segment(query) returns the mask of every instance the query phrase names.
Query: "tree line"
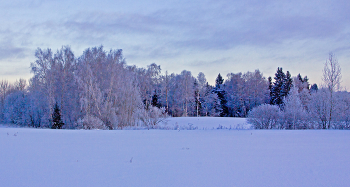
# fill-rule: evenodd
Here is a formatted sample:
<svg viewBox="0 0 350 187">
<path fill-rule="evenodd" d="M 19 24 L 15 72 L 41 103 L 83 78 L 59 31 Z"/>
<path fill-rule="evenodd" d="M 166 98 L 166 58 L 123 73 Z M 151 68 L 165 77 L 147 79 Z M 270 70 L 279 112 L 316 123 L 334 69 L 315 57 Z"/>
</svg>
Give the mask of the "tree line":
<svg viewBox="0 0 350 187">
<path fill-rule="evenodd" d="M 105 51 L 102 46 L 86 49 L 80 57 L 76 57 L 68 45 L 54 52 L 50 49 L 37 49 L 35 53 L 36 60 L 31 65 L 32 78 L 28 81 L 21 79 L 12 84 L 5 80 L 0 82 L 0 122 L 25 126 L 52 128 L 116 129 L 128 126 L 147 126 L 151 128 L 166 116 L 198 116 L 249 117 L 256 128 L 302 128 L 302 124 L 293 126 L 277 125 L 288 123 L 277 119 L 267 122 L 259 122 L 258 111 L 267 106 L 270 114 L 275 110 L 279 115 L 284 112 L 290 111 L 288 102 L 293 103 L 292 99 L 299 98 L 302 110 L 310 113 L 313 108 L 310 104 L 313 98 L 327 97 L 324 93 L 331 94 L 332 101 L 330 106 L 333 114 L 327 122 L 327 128 L 333 128 L 331 121 L 339 118 L 336 114 L 339 95 L 348 95 L 347 92 L 326 92 L 324 88 L 318 90 L 316 83 L 310 87 L 307 77 L 301 78 L 300 74 L 292 78 L 288 71 L 285 75 L 282 68 L 278 68 L 273 82 L 270 76 L 267 80 L 260 71 L 241 73 L 228 73 L 226 80 L 219 74 L 213 86 L 208 83 L 204 73 L 199 73 L 195 78 L 190 71 L 183 70 L 180 74 L 162 72 L 160 66 L 156 64 L 151 64 L 145 68 L 127 65 L 121 50 L 113 50 Z M 262 117 L 262 121 L 267 117 Z"/>
<path fill-rule="evenodd" d="M 292 79 L 289 73 L 284 74 L 282 68 L 278 68 L 274 78 L 274 83 L 269 77 L 270 102 L 259 106 L 251 110 L 249 114 L 248 121 L 257 129 L 350 129 L 350 93 L 341 89 L 341 69 L 337 60 L 334 54 L 330 52 L 329 57 L 324 65 L 323 74 L 322 78 L 323 82 L 319 90 L 316 84 L 310 86 L 307 77 L 302 78 L 300 74 Z"/>
</svg>

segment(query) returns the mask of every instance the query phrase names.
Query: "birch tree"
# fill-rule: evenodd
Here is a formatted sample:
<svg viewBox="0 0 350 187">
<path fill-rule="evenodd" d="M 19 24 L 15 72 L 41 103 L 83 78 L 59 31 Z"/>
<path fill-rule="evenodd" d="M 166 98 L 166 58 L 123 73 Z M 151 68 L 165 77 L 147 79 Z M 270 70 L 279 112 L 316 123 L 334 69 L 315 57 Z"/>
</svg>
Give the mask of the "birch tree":
<svg viewBox="0 0 350 187">
<path fill-rule="evenodd" d="M 324 65 L 323 74 L 323 78 L 322 78 L 324 85 L 324 86 L 328 91 L 330 95 L 329 100 L 330 106 L 329 113 L 327 119 L 328 119 L 327 124 L 325 128 L 331 128 L 334 109 L 335 104 L 334 95 L 335 92 L 340 90 L 340 85 L 342 76 L 341 73 L 341 69 L 337 59 L 333 53 L 330 53 L 329 56 Z"/>
</svg>

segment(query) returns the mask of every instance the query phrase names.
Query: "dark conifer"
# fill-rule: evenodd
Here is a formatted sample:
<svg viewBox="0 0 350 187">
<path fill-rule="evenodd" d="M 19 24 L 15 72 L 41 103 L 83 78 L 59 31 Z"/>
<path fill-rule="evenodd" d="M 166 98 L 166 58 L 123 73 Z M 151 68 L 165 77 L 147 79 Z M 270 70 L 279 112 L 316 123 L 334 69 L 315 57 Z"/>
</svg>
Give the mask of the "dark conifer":
<svg viewBox="0 0 350 187">
<path fill-rule="evenodd" d="M 282 84 L 281 88 L 281 92 L 280 97 L 282 97 L 282 102 L 283 100 L 283 98 L 287 96 L 289 92 L 293 85 L 293 81 L 291 77 L 291 75 L 288 70 L 285 77 L 285 80 L 284 78 Z"/>
<path fill-rule="evenodd" d="M 273 85 L 272 84 L 272 79 L 273 78 L 269 77 L 268 78 L 269 88 L 268 86 L 269 92 L 270 98 L 273 98 L 272 97 L 272 89 Z M 269 104 L 272 104 L 272 100 L 270 99 Z"/>
<path fill-rule="evenodd" d="M 215 83 L 217 83 L 214 85 L 218 88 L 219 88 L 221 87 L 219 86 L 223 84 L 224 80 L 220 74 L 219 72 L 217 79 L 216 77 L 216 79 Z"/>
<path fill-rule="evenodd" d="M 277 71 L 274 78 L 275 81 L 272 85 L 271 83 L 270 96 L 270 104 L 274 105 L 278 105 L 281 107 L 283 103 L 284 98 L 287 96 L 290 90 L 293 85 L 293 82 L 290 74 L 288 70 L 286 74 L 284 74 L 283 69 L 278 67 Z"/>
<path fill-rule="evenodd" d="M 286 76 L 281 68 L 278 67 L 277 71 L 274 78 L 275 81 L 272 86 L 271 93 L 271 99 L 270 103 L 273 105 L 281 105 L 283 101 L 283 98 L 281 96 L 281 90 Z"/>
<path fill-rule="evenodd" d="M 160 102 L 159 104 L 158 95 L 156 94 L 155 93 L 152 97 L 152 101 L 151 102 L 152 106 L 160 108 L 161 106 Z"/>
<path fill-rule="evenodd" d="M 317 92 L 318 91 L 318 87 L 317 84 L 313 84 L 310 88 L 311 92 Z"/>
<path fill-rule="evenodd" d="M 62 126 L 65 124 L 62 122 L 60 110 L 58 104 L 56 103 L 54 107 L 54 110 L 52 116 L 52 127 L 50 128 L 55 129 L 62 129 Z"/>
<path fill-rule="evenodd" d="M 228 110 L 226 97 L 226 93 L 224 89 L 224 83 L 223 85 L 224 80 L 220 74 L 219 74 L 217 78 L 216 79 L 216 84 L 214 90 L 213 88 L 213 92 L 217 94 L 218 98 L 220 101 L 221 108 L 222 110 L 220 114 L 220 117 L 223 117 L 228 116 L 229 111 Z"/>
</svg>

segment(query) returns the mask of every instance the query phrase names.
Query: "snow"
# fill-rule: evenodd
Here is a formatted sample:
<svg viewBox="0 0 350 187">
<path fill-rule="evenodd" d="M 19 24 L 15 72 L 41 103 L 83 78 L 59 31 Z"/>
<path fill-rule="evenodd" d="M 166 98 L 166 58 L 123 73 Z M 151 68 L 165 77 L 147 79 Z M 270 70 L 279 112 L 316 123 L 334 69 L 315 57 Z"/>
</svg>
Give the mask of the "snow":
<svg viewBox="0 0 350 187">
<path fill-rule="evenodd" d="M 174 129 L 176 127 L 175 129 L 195 129 L 203 130 L 222 129 L 251 129 L 251 125 L 247 123 L 245 118 L 238 118 L 224 117 L 226 118 L 218 117 L 177 117 L 173 118 L 169 117 L 162 121 L 159 125 L 160 126 L 164 128 Z"/>
<path fill-rule="evenodd" d="M 349 157 L 350 149 L 350 131 L 330 130 L 230 130 L 226 129 L 214 130 L 61 130 L 22 128 L 0 128 L 0 186 L 123 186 L 272 186 L 348 186 L 350 182 L 350 161 Z M 198 129 L 203 129 L 198 122 L 202 119 L 191 118 L 173 118 L 167 123 L 190 123 L 198 125 Z M 203 118 L 203 124 L 208 129 L 212 129 L 208 121 L 212 118 Z M 212 127 L 217 127 L 217 123 L 226 124 L 220 117 Z M 241 119 L 230 118 L 238 124 L 242 123 Z"/>
</svg>

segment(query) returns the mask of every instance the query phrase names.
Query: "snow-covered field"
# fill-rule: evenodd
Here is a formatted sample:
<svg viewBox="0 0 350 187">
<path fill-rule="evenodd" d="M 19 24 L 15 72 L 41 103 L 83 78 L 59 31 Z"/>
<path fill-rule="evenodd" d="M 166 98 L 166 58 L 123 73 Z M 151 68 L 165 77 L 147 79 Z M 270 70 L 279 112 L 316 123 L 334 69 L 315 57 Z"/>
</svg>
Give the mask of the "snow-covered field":
<svg viewBox="0 0 350 187">
<path fill-rule="evenodd" d="M 224 129 L 251 129 L 251 125 L 247 123 L 245 118 L 238 118 L 224 117 L 226 118 L 218 117 L 179 117 L 175 118 L 167 118 L 160 123 L 159 126 L 166 129 L 196 129 L 203 130 Z"/>
<path fill-rule="evenodd" d="M 243 130 L 215 129 L 218 125 L 214 123 L 215 130 L 115 130 L 110 131 L 94 130 L 63 130 L 16 128 L 0 128 L 0 186 L 106 186 L 236 186 L 350 186 L 350 131 L 330 130 Z M 183 122 L 195 124 L 195 119 L 171 118 L 168 124 L 174 122 L 179 124 Z M 232 122 L 239 119 L 230 118 L 231 124 L 240 122 Z M 218 120 L 221 126 L 227 125 L 222 121 Z M 212 129 L 208 123 L 206 129 Z M 198 129 L 203 127 L 198 122 Z"/>
</svg>

